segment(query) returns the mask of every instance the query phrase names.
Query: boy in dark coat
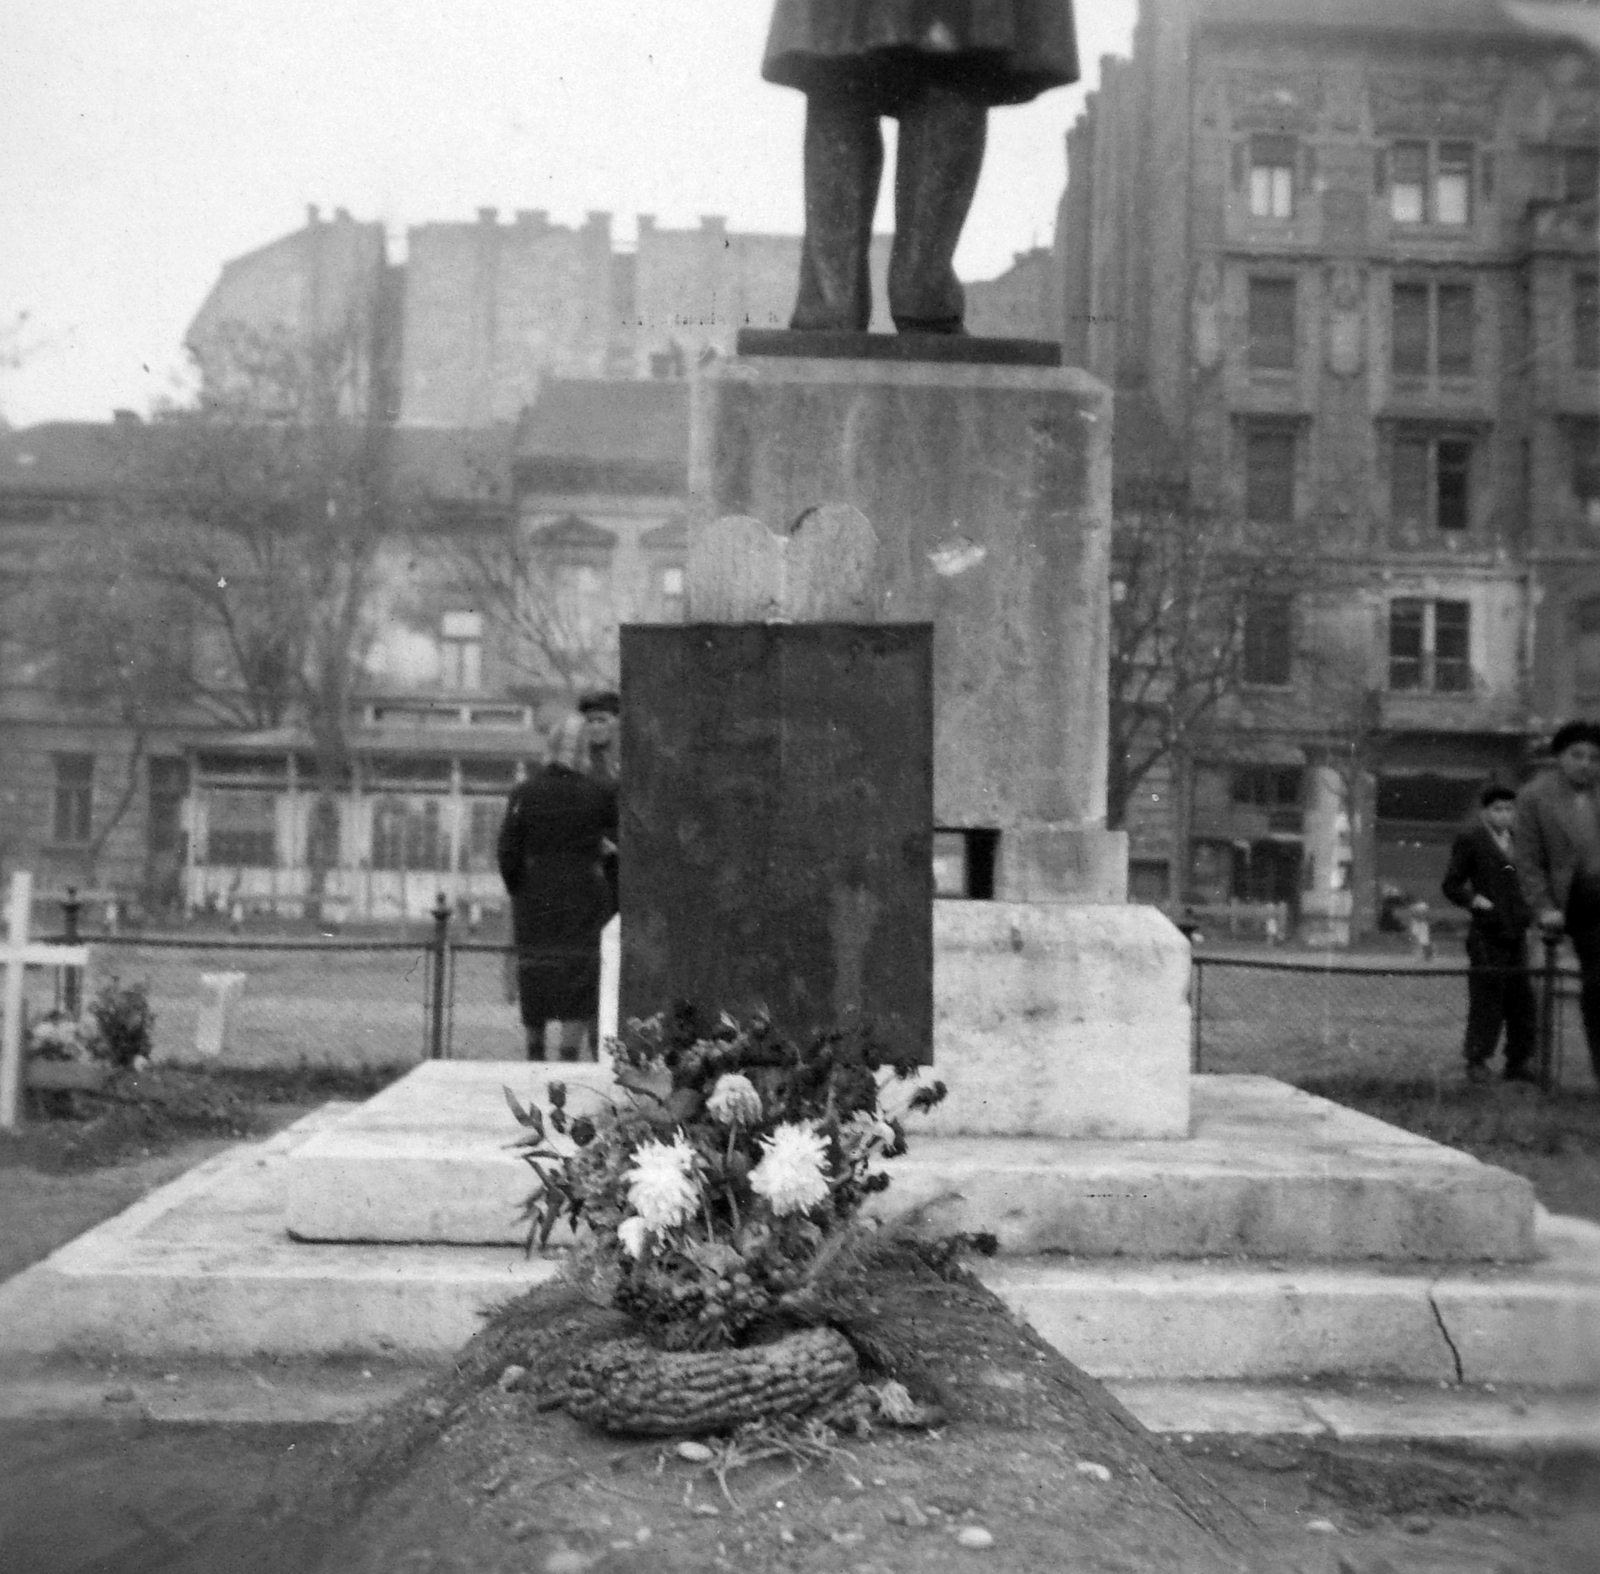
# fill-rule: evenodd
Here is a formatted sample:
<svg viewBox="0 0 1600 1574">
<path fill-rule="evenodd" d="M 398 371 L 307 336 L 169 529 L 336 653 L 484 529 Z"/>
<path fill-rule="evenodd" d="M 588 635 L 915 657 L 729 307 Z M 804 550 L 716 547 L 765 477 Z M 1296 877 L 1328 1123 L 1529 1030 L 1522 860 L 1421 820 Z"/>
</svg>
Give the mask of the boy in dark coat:
<svg viewBox="0 0 1600 1574">
<path fill-rule="evenodd" d="M 806 225 L 799 292 L 792 329 L 866 331 L 872 314 L 868 255 L 883 158 L 879 118 L 899 120 L 894 237 L 889 280 L 890 313 L 901 332 L 961 333 L 965 300 L 953 269 L 953 254 L 974 193 L 984 153 L 988 106 L 1027 102 L 1046 89 L 1076 81 L 1078 70 L 1071 0 L 777 0 L 762 69 L 766 79 L 807 93 L 804 159 Z"/>
<path fill-rule="evenodd" d="M 1485 1081 L 1503 1026 L 1505 1034 L 1504 1078 L 1509 1081 L 1533 1081 L 1529 1066 L 1535 1047 L 1535 1000 L 1526 965 L 1526 935 L 1532 916 L 1520 883 L 1513 855 L 1512 825 L 1516 804 L 1516 793 L 1504 786 L 1490 786 L 1480 795 L 1480 811 L 1474 823 L 1455 839 L 1442 889 L 1445 897 L 1472 914 L 1467 937 L 1469 1006 L 1464 1045 L 1468 1080 Z"/>
<path fill-rule="evenodd" d="M 511 899 L 519 994 L 529 1059 L 545 1059 L 545 1024 L 553 1020 L 562 1024 L 561 1059 L 579 1059 L 585 1028 L 598 1040 L 600 932 L 616 909 L 602 863 L 605 849 L 617 837 L 618 803 L 616 783 L 586 775 L 578 766 L 587 746 L 582 720 L 571 718 L 553 733 L 547 764 L 512 790 L 498 841 L 498 865 Z"/>
</svg>

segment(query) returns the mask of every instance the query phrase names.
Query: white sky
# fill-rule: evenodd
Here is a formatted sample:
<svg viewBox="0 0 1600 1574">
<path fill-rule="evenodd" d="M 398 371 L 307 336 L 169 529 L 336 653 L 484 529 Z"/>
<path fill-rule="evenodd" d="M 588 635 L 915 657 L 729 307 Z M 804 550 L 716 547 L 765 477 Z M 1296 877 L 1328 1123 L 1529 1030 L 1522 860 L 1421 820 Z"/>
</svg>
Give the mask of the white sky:
<svg viewBox="0 0 1600 1574">
<path fill-rule="evenodd" d="M 734 229 L 799 232 L 801 95 L 759 80 L 769 0 L 3 0 L 0 30 L 0 329 L 28 311 L 25 365 L 0 372 L 0 409 L 15 425 L 57 417 L 97 419 L 183 391 L 181 335 L 224 262 L 301 226 L 307 202 L 385 221 L 396 240 L 413 223 L 470 219 L 478 206 L 549 208 L 555 222 L 577 223 L 590 208 L 612 211 L 614 238 L 629 243 L 639 211 L 675 228 L 721 212 Z M 1138 0 L 1078 0 L 1078 37 L 1088 82 L 991 115 L 989 159 L 957 262 L 968 279 L 1000 273 L 1016 251 L 1049 240 L 1064 176 L 1063 139 L 1105 52 L 1127 52 Z"/>
</svg>

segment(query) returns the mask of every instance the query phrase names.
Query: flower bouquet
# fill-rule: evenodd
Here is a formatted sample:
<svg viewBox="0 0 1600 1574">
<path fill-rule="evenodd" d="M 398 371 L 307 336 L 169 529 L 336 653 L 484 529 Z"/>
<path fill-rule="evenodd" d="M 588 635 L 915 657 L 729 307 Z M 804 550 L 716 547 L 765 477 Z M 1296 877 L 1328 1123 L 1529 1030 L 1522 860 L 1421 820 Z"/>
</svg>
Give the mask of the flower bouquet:
<svg viewBox="0 0 1600 1574">
<path fill-rule="evenodd" d="M 865 1032 L 830 1030 L 802 1047 L 766 1021 L 706 1020 L 690 1006 L 629 1025 L 613 1047 L 617 1094 L 598 1114 L 568 1117 L 564 1086 L 549 1085 L 550 1118 L 505 1094 L 526 1134 L 516 1145 L 539 1179 L 525 1207 L 529 1249 L 545 1243 L 563 1218 L 575 1232 L 566 1270 L 596 1298 L 629 1315 L 641 1336 L 597 1351 L 572 1377 L 568 1408 L 620 1430 L 687 1431 L 803 1408 L 836 1397 L 857 1380 L 853 1350 L 825 1321 L 829 1275 L 848 1270 L 862 1202 L 890 1182 L 877 1162 L 905 1151 L 904 1129 L 879 1109 L 882 1055 Z M 910 1107 L 929 1108 L 945 1091 L 938 1083 L 911 1094 Z M 911 1077 L 917 1066 L 888 1064 L 893 1077 Z M 723 1400 L 743 1395 L 731 1416 Z"/>
</svg>

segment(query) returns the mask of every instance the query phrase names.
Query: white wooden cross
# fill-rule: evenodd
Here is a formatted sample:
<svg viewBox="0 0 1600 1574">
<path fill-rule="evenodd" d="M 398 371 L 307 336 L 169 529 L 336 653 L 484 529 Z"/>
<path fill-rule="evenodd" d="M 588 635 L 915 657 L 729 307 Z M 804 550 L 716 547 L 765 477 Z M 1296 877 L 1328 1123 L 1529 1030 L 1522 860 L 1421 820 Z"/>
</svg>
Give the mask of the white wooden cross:
<svg viewBox="0 0 1600 1574">
<path fill-rule="evenodd" d="M 0 948 L 0 968 L 4 968 L 3 999 L 3 1021 L 0 1025 L 0 1129 L 14 1129 L 20 1121 L 24 1060 L 21 1030 L 25 967 L 32 966 L 88 967 L 88 946 L 30 943 L 28 939 L 32 898 L 32 873 L 20 870 L 11 876 L 8 909 L 8 938 Z"/>
</svg>

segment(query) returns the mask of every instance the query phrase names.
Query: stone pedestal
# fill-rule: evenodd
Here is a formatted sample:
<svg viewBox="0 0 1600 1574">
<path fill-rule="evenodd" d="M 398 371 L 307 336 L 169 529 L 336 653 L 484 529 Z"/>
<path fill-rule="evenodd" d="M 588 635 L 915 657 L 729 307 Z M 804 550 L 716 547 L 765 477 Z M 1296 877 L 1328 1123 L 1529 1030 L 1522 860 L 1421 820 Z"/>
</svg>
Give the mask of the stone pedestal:
<svg viewBox="0 0 1600 1574">
<path fill-rule="evenodd" d="M 1032 366 L 756 355 L 710 364 L 695 379 L 691 428 L 691 531 L 727 515 L 747 515 L 785 533 L 809 510 L 833 503 L 859 507 L 878 535 L 883 620 L 934 624 L 934 817 L 938 828 L 999 830 L 996 897 L 1026 901 L 1121 902 L 1126 894 L 1124 838 L 1104 829 L 1109 598 L 1111 397 L 1104 387 L 1082 371 Z"/>
<path fill-rule="evenodd" d="M 949 1096 L 928 1115 L 907 1117 L 913 1149 L 919 1135 L 1120 1139 L 1180 1139 L 1190 1136 L 1190 1058 L 1189 955 L 1187 943 L 1168 919 L 1151 907 L 943 900 L 934 909 L 934 1066 L 923 1078 L 945 1082 Z"/>
</svg>

